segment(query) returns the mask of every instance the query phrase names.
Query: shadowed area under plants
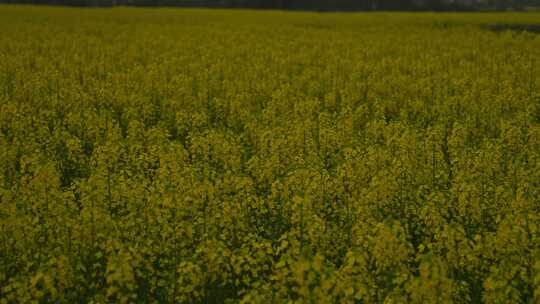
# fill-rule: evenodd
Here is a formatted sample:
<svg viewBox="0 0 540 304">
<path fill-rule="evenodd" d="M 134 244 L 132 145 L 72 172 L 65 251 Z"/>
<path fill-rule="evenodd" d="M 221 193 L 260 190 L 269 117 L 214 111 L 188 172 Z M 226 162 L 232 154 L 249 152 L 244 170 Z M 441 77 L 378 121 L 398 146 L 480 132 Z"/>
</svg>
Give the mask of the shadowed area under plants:
<svg viewBox="0 0 540 304">
<path fill-rule="evenodd" d="M 508 31 L 521 32 L 526 32 L 538 34 L 540 33 L 540 24 L 491 24 L 493 25 L 489 25 L 485 26 L 485 28 L 491 31 L 498 32 Z"/>
</svg>

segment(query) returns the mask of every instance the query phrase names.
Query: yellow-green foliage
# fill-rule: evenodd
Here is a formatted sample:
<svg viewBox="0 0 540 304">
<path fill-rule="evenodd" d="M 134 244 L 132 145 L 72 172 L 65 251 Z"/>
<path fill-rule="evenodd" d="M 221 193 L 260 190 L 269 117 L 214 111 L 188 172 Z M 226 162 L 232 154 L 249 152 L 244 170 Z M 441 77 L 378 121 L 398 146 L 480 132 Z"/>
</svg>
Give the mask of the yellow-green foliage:
<svg viewBox="0 0 540 304">
<path fill-rule="evenodd" d="M 540 303 L 540 35 L 529 32 L 489 31 L 487 24 L 540 23 L 540 14 L 413 14 L 407 13 L 331 14 L 218 10 L 142 9 L 87 9 L 4 6 L 0 8 L 0 282 L 0 303 Z"/>
</svg>

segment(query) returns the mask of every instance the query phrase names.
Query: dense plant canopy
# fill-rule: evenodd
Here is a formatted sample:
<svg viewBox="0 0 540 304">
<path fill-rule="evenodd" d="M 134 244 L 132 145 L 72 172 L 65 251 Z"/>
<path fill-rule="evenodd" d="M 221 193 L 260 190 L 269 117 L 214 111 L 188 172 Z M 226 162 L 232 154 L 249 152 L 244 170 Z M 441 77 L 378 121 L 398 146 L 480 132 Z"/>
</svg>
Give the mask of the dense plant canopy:
<svg viewBox="0 0 540 304">
<path fill-rule="evenodd" d="M 489 31 L 489 24 L 540 24 L 539 14 L 334 14 L 156 9 L 94 10 L 0 6 L 0 113 L 0 303 L 410 303 L 536 303 L 540 302 L 540 35 L 522 31 Z"/>
</svg>

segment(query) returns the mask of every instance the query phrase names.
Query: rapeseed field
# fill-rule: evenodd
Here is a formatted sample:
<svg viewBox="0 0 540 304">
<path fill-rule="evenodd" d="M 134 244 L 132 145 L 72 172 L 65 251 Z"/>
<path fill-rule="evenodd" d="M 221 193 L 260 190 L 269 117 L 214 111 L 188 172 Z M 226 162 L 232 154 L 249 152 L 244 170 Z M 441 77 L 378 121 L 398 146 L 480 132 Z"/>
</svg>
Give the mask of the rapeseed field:
<svg viewBox="0 0 540 304">
<path fill-rule="evenodd" d="M 540 13 L 321 13 L 235 10 L 170 9 L 87 9 L 0 5 L 0 303 L 540 303 L 540 35 L 533 30 L 540 26 Z"/>
</svg>

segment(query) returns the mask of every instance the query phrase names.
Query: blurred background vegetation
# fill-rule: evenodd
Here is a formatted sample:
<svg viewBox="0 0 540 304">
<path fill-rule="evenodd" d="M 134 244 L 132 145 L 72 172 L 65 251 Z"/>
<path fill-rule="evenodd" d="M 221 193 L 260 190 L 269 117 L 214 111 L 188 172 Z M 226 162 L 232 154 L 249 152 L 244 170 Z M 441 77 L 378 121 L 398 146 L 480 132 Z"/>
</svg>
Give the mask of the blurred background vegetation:
<svg viewBox="0 0 540 304">
<path fill-rule="evenodd" d="M 80 6 L 114 6 L 118 5 L 135 6 L 168 6 L 193 7 L 238 8 L 288 9 L 297 10 L 340 11 L 401 10 L 428 10 L 432 11 L 443 10 L 458 10 L 463 11 L 494 10 L 502 11 L 509 10 L 538 10 L 540 6 L 540 0 L 0 0 L 0 3 L 13 3 L 46 4 Z"/>
</svg>

